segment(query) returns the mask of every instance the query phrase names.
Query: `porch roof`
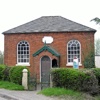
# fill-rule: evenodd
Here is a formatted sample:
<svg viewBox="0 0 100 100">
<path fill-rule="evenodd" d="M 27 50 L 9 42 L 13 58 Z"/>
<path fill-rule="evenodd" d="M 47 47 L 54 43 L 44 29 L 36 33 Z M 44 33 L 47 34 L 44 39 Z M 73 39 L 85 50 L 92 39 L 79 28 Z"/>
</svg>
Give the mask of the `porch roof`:
<svg viewBox="0 0 100 100">
<path fill-rule="evenodd" d="M 56 56 L 57 57 L 61 56 L 60 55 L 55 49 L 50 46 L 45 45 L 33 54 L 34 57 L 40 54 L 41 52 L 46 51 L 50 52 L 51 54 Z"/>
</svg>

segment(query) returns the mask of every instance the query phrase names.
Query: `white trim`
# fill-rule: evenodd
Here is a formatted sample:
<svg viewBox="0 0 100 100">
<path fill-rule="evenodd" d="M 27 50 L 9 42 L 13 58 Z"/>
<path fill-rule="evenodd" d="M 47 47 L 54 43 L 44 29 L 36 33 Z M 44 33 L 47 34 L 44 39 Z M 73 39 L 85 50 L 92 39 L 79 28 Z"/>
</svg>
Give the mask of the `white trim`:
<svg viewBox="0 0 100 100">
<path fill-rule="evenodd" d="M 41 81 L 41 62 L 42 56 L 40 59 L 40 83 Z"/>
<path fill-rule="evenodd" d="M 20 63 L 16 64 L 16 66 L 30 66 L 30 64 L 28 63 Z"/>
<path fill-rule="evenodd" d="M 67 66 L 71 65 L 72 67 L 73 64 L 68 62 L 68 43 L 73 40 L 75 40 L 77 39 L 73 39 L 69 41 L 68 40 L 67 47 L 67 62 L 66 66 L 69 65 Z M 80 46 L 80 60 L 79 64 L 82 65 L 81 62 L 81 43 L 77 40 L 79 44 Z"/>
<path fill-rule="evenodd" d="M 17 62 L 16 66 L 19 65 L 27 65 L 31 66 L 30 65 L 29 63 L 30 63 L 30 46 L 29 42 L 28 42 L 25 40 L 20 40 L 22 41 L 18 42 L 17 47 Z M 18 60 L 18 44 L 23 41 L 27 42 L 27 43 L 29 46 L 29 61 L 28 63 L 19 63 Z"/>
<path fill-rule="evenodd" d="M 67 63 L 66 66 L 73 66 L 73 63 Z M 79 62 L 79 66 L 82 66 L 81 62 L 80 64 Z"/>
<path fill-rule="evenodd" d="M 52 61 L 51 57 L 50 57 L 47 55 L 45 55 L 41 57 L 40 60 L 40 83 L 41 81 L 41 59 L 45 56 L 47 56 L 50 58 L 51 65 L 50 68 L 52 68 Z"/>
</svg>

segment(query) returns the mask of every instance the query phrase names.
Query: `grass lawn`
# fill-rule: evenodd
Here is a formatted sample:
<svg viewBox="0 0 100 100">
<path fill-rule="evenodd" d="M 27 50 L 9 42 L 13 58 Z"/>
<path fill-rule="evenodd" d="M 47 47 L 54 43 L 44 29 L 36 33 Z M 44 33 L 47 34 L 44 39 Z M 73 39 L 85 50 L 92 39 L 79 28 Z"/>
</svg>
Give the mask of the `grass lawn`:
<svg viewBox="0 0 100 100">
<path fill-rule="evenodd" d="M 37 94 L 42 94 L 46 96 L 49 96 L 56 97 L 62 100 L 100 100 L 100 96 L 92 97 L 91 95 L 84 93 L 71 90 L 62 88 L 48 88 L 44 89 Z"/>
<path fill-rule="evenodd" d="M 6 81 L 0 81 L 0 88 L 2 88 L 12 90 L 24 90 L 24 87 L 20 85 L 10 82 Z"/>
</svg>

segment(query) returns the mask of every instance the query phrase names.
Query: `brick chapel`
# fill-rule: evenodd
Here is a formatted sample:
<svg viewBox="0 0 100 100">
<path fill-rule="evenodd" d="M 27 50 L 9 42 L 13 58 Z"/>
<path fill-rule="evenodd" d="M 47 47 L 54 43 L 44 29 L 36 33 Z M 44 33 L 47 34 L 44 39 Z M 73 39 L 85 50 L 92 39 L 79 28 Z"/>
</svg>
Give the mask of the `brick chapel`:
<svg viewBox="0 0 100 100">
<path fill-rule="evenodd" d="M 29 69 L 31 73 L 35 73 L 37 74 L 40 81 L 41 81 L 41 77 L 42 73 L 49 73 L 50 69 L 55 68 L 72 68 L 73 66 L 73 58 L 76 57 L 78 58 L 79 66 L 79 68 L 83 68 L 84 67 L 83 63 L 84 59 L 84 55 L 86 56 L 88 53 L 88 48 L 91 44 L 94 45 L 94 33 L 97 31 L 91 28 L 80 24 L 60 16 L 44 16 L 14 28 L 7 31 L 3 32 L 4 36 L 4 64 L 8 66 L 27 66 Z"/>
</svg>

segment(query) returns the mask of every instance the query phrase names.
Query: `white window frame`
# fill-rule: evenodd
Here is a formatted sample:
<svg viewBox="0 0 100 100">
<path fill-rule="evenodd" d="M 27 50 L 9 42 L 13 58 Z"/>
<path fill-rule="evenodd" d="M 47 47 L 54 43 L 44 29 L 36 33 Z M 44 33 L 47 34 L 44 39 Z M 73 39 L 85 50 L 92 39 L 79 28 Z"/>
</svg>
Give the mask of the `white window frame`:
<svg viewBox="0 0 100 100">
<path fill-rule="evenodd" d="M 17 63 L 16 66 L 30 66 L 30 51 L 30 46 L 28 42 L 24 40 L 20 41 L 17 45 Z M 22 56 L 22 54 L 18 54 L 19 49 L 18 51 L 18 45 L 22 43 L 20 42 L 24 42 L 24 44 L 27 42 L 29 48 L 28 52 L 29 50 L 29 54 L 26 54 L 26 56 L 29 56 L 28 58 L 26 57 L 25 59 L 28 59 L 28 62 L 19 62 L 18 59 L 19 61 L 19 57 L 18 56 Z M 23 50 L 22 52 L 26 51 L 27 53 L 27 50 Z M 20 60 L 22 59 L 21 57 Z M 27 46 L 26 45 L 26 47 L 27 47 Z M 24 57 L 24 54 L 23 55 Z"/>
<path fill-rule="evenodd" d="M 79 66 L 82 66 L 81 61 L 81 45 L 79 41 L 77 40 L 70 40 L 67 44 L 67 62 L 66 66 L 73 66 L 73 62 L 69 62 L 68 59 L 69 61 L 68 57 L 69 59 L 68 54 L 69 56 L 68 51 L 68 47 L 69 47 L 68 45 L 71 41 L 73 44 L 73 41 L 75 41 L 79 44 L 80 48 L 80 54 L 79 52 L 80 57 L 79 60 L 80 58 Z"/>
</svg>

